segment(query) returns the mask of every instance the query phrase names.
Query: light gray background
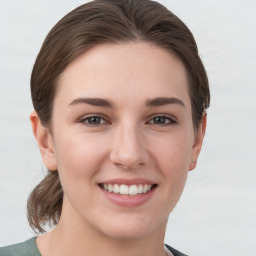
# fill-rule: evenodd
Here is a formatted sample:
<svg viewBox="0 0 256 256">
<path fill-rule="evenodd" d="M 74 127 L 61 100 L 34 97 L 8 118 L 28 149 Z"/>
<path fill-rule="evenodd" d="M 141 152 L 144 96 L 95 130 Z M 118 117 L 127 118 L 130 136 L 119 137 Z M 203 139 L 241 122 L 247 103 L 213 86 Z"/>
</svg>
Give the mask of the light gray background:
<svg viewBox="0 0 256 256">
<path fill-rule="evenodd" d="M 208 72 L 212 95 L 211 107 L 208 112 L 208 127 L 202 153 L 196 170 L 190 173 L 186 188 L 179 204 L 171 215 L 166 235 L 166 242 L 181 250 L 194 256 L 255 255 L 256 231 L 256 166 L 255 162 L 256 146 L 256 24 L 256 2 L 252 0 L 219 0 L 215 1 L 191 0 L 172 0 L 170 1 L 161 1 L 187 24 L 196 38 L 201 56 Z M 29 115 L 32 109 L 29 87 L 29 82 L 32 66 L 43 40 L 50 29 L 63 15 L 85 1 L 57 0 L 0 0 L 0 193 L 0 246 L 25 240 L 33 235 L 26 221 L 26 200 L 30 191 L 43 176 L 43 168 L 37 147 L 30 128 Z"/>
</svg>

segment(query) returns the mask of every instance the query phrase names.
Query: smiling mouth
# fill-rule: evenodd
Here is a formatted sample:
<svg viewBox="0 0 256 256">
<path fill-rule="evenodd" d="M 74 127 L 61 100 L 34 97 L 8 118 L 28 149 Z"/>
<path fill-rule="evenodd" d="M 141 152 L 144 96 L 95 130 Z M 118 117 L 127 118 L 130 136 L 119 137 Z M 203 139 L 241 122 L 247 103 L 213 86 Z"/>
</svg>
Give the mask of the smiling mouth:
<svg viewBox="0 0 256 256">
<path fill-rule="evenodd" d="M 116 194 L 123 195 L 135 196 L 141 194 L 146 194 L 158 186 L 155 184 L 148 184 L 130 185 L 120 184 L 122 185 L 116 184 L 107 184 L 103 183 L 105 184 L 99 184 L 100 187 L 106 191 Z"/>
</svg>

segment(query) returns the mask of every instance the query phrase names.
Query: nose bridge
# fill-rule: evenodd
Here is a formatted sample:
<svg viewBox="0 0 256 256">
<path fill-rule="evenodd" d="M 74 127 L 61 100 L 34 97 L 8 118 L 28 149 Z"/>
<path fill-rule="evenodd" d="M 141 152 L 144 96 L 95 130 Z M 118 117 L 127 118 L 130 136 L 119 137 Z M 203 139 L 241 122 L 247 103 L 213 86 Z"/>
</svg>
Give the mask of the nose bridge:
<svg viewBox="0 0 256 256">
<path fill-rule="evenodd" d="M 129 122 L 121 124 L 115 129 L 114 139 L 110 156 L 112 162 L 117 165 L 121 166 L 124 168 L 135 168 L 139 166 L 144 165 L 148 159 L 147 152 L 143 137 L 143 134 L 139 126 L 135 123 Z"/>
</svg>

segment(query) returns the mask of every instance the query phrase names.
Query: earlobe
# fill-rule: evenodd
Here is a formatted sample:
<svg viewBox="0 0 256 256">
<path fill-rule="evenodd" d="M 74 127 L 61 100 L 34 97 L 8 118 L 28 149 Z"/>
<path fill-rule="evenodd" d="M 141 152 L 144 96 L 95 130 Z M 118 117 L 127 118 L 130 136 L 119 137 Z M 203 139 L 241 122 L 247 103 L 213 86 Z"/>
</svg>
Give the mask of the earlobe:
<svg viewBox="0 0 256 256">
<path fill-rule="evenodd" d="M 30 120 L 32 127 L 33 133 L 37 141 L 41 155 L 43 162 L 48 169 L 53 171 L 57 170 L 57 166 L 53 141 L 52 135 L 50 134 L 49 129 L 48 129 L 41 124 L 40 120 L 36 111 L 33 111 L 30 115 Z"/>
<path fill-rule="evenodd" d="M 207 115 L 205 111 L 202 115 L 202 119 L 198 127 L 197 133 L 195 137 L 195 142 L 193 146 L 192 151 L 190 162 L 189 170 L 191 171 L 191 170 L 195 169 L 195 168 L 197 164 L 197 160 L 200 153 L 203 141 L 205 134 L 207 122 Z"/>
</svg>

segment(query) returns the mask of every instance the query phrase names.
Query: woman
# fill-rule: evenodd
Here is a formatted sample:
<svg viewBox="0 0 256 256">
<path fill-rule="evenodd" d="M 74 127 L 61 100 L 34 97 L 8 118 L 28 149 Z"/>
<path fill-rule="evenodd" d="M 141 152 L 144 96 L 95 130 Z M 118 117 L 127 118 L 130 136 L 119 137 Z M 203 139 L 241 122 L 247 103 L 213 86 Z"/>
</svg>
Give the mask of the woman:
<svg viewBox="0 0 256 256">
<path fill-rule="evenodd" d="M 207 76 L 199 56 L 194 38 L 186 26 L 173 14 L 157 2 L 145 0 L 97 0 L 79 7 L 60 20 L 48 34 L 35 62 L 31 78 L 31 91 L 34 110 L 30 117 L 32 128 L 48 173 L 41 183 L 33 190 L 28 201 L 28 220 L 33 229 L 45 233 L 43 226 L 47 223 L 57 225 L 52 231 L 31 239 L 23 243 L 0 249 L 0 255 L 134 255 L 160 256 L 169 255 L 185 255 L 164 244 L 165 231 L 169 215 L 179 199 L 185 184 L 188 172 L 196 167 L 206 127 L 206 116 L 205 111 L 208 107 L 210 98 Z"/>
</svg>

